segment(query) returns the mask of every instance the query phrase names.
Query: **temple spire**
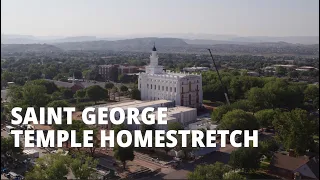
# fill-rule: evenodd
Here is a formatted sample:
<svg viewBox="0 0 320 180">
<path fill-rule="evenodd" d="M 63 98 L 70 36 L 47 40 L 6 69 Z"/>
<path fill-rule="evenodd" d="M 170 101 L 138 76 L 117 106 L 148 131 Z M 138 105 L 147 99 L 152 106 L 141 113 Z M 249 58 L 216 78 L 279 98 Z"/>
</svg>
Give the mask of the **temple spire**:
<svg viewBox="0 0 320 180">
<path fill-rule="evenodd" d="M 156 51 L 155 43 L 154 41 L 154 45 L 152 51 Z"/>
</svg>

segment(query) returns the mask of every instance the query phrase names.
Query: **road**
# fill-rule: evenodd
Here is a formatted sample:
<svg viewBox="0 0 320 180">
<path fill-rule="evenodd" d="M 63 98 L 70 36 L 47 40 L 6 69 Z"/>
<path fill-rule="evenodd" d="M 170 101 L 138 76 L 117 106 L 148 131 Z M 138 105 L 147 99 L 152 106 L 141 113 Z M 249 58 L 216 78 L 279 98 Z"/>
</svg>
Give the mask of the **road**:
<svg viewBox="0 0 320 180">
<path fill-rule="evenodd" d="M 205 156 L 193 162 L 189 163 L 183 163 L 179 170 L 178 169 L 163 176 L 158 175 L 157 177 L 153 178 L 154 179 L 187 179 L 187 175 L 188 173 L 193 171 L 197 165 L 204 164 L 212 164 L 216 162 L 221 162 L 225 164 L 227 164 L 229 160 L 231 152 L 237 149 L 238 148 L 233 147 L 229 144 L 227 144 L 227 146 L 222 148 L 221 147 L 219 151 L 216 151 Z"/>
</svg>

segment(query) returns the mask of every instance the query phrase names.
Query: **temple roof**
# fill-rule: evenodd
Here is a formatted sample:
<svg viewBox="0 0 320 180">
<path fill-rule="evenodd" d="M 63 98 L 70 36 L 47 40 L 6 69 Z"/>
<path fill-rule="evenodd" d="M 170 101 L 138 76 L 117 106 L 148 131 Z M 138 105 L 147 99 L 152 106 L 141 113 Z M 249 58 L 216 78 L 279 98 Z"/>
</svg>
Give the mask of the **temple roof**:
<svg viewBox="0 0 320 180">
<path fill-rule="evenodd" d="M 152 51 L 156 51 L 155 44 L 154 45 Z"/>
</svg>

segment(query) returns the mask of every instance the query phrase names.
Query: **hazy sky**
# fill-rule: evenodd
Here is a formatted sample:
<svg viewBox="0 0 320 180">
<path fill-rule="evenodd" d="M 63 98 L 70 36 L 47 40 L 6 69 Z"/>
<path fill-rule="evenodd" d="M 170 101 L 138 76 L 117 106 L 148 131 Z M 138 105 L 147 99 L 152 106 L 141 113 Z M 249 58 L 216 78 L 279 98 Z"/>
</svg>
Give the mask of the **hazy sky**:
<svg viewBox="0 0 320 180">
<path fill-rule="evenodd" d="M 67 36 L 90 35 L 102 36 L 121 35 L 142 34 L 187 33 L 230 34 L 245 36 L 296 36 L 319 35 L 319 0 L 1 0 L 1 33 L 8 34 L 41 35 L 39 36 Z"/>
</svg>

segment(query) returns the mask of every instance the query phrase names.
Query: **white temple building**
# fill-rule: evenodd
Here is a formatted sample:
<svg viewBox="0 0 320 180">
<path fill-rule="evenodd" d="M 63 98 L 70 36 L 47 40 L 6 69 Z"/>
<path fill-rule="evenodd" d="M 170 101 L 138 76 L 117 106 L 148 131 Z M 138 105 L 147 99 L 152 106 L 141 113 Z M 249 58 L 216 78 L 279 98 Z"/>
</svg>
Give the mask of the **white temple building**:
<svg viewBox="0 0 320 180">
<path fill-rule="evenodd" d="M 150 64 L 146 68 L 146 73 L 139 73 L 138 83 L 138 87 L 141 93 L 141 100 L 161 100 L 161 99 L 173 101 L 175 105 L 191 107 L 198 108 L 202 105 L 203 96 L 202 87 L 202 76 L 197 74 L 184 73 L 180 73 L 164 72 L 163 67 L 158 65 L 158 58 L 157 51 L 154 45 L 150 59 Z"/>
</svg>

